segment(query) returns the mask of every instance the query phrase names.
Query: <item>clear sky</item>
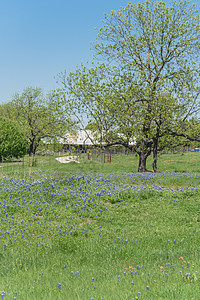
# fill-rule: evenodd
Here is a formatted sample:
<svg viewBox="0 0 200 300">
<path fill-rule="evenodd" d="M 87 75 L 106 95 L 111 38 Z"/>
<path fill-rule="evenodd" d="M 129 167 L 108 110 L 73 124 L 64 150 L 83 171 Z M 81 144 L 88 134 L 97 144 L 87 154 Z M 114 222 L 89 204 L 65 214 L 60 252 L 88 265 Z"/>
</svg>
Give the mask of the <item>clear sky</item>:
<svg viewBox="0 0 200 300">
<path fill-rule="evenodd" d="M 57 87 L 56 80 L 56 76 L 61 72 L 65 70 L 68 72 L 75 70 L 75 67 L 82 62 L 92 61 L 92 56 L 94 53 L 91 49 L 90 41 L 95 41 L 98 31 L 93 28 L 100 28 L 102 24 L 101 20 L 104 18 L 104 12 L 109 13 L 112 9 L 117 10 L 122 6 L 126 6 L 129 0 L 30 0 L 0 0 L 0 35 L 1 39 L 0 46 L 0 103 L 4 103 L 10 101 L 13 95 L 17 92 L 21 93 L 24 88 L 32 86 L 35 87 L 40 87 L 46 92 Z M 133 0 L 132 3 L 137 3 L 137 0 Z"/>
</svg>

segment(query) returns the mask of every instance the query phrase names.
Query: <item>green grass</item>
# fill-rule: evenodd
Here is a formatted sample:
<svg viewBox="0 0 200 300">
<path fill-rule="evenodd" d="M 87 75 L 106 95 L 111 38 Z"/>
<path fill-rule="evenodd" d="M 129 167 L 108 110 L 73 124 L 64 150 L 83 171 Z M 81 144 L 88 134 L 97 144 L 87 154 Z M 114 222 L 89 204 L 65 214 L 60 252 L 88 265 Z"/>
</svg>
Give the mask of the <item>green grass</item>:
<svg viewBox="0 0 200 300">
<path fill-rule="evenodd" d="M 117 155 L 115 154 L 111 156 L 111 164 L 107 162 L 103 163 L 104 159 L 102 155 L 101 162 L 87 159 L 87 154 L 81 154 L 79 160 L 81 164 L 74 163 L 66 164 L 62 164 L 56 161 L 54 156 L 38 156 L 34 159 L 35 163 L 33 167 L 31 167 L 32 162 L 32 158 L 26 156 L 23 164 L 22 160 L 12 162 L 10 161 L 7 163 L 0 163 L 0 174 L 8 174 L 11 172 L 23 171 L 42 170 L 57 170 L 65 172 L 102 172 L 100 173 L 111 172 L 120 173 L 125 171 L 128 172 L 137 172 L 138 162 L 138 157 L 136 154 L 128 155 Z M 184 152 L 186 153 L 168 154 L 160 154 L 158 157 L 158 168 L 161 172 L 165 171 L 189 173 L 193 173 L 200 172 L 200 153 Z M 147 169 L 152 171 L 152 156 L 150 156 L 147 161 Z"/>
<path fill-rule="evenodd" d="M 1 299 L 70 299 L 145 299 L 199 299 L 200 287 L 200 224 L 200 192 L 199 153 L 187 153 L 183 155 L 161 155 L 159 159 L 160 173 L 149 173 L 141 174 L 135 173 L 137 169 L 137 156 L 114 156 L 112 164 L 89 161 L 82 157 L 81 163 L 60 164 L 52 158 L 40 159 L 34 167 L 23 167 L 16 163 L 3 167 L 2 176 L 0 180 L 0 264 L 0 295 L 5 292 Z M 148 162 L 150 170 L 151 157 Z"/>
</svg>

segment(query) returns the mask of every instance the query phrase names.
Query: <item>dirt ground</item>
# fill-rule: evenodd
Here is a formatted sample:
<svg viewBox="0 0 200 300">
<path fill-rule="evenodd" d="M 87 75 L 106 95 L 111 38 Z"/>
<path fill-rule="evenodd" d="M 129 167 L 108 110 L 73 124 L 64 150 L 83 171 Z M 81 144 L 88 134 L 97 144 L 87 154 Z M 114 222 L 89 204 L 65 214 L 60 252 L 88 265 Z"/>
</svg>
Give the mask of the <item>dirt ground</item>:
<svg viewBox="0 0 200 300">
<path fill-rule="evenodd" d="M 77 161 L 77 156 L 66 156 L 62 157 L 59 157 L 55 159 L 61 163 L 67 163 L 74 162 L 79 163 L 81 162 Z"/>
</svg>

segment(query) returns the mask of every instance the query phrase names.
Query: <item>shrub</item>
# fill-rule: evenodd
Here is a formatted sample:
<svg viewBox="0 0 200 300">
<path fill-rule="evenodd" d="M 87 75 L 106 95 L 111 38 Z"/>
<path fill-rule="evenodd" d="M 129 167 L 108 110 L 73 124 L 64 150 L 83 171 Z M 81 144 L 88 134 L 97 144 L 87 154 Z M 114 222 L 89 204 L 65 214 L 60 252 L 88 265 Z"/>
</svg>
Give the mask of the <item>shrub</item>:
<svg viewBox="0 0 200 300">
<path fill-rule="evenodd" d="M 25 135 L 22 129 L 15 122 L 5 118 L 0 118 L 0 158 L 4 158 L 8 159 L 12 157 L 16 157 L 14 158 L 21 157 L 27 153 L 27 143 Z"/>
</svg>

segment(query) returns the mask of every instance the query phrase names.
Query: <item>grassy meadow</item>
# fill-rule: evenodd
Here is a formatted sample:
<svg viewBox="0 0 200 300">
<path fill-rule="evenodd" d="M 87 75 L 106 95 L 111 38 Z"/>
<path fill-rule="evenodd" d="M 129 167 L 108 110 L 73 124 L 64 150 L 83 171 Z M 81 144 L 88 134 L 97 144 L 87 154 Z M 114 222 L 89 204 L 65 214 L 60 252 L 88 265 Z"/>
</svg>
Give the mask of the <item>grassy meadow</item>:
<svg viewBox="0 0 200 300">
<path fill-rule="evenodd" d="M 124 299 L 199 299 L 200 287 L 200 153 L 186 153 L 182 154 L 161 154 L 158 163 L 159 173 L 137 173 L 138 156 L 132 155 L 113 155 L 111 163 L 103 163 L 86 159 L 86 154 L 80 157 L 80 164 L 75 163 L 63 164 L 56 161 L 54 157 L 38 157 L 33 165 L 28 162 L 11 162 L 0 164 L 0 265 L 0 299 L 53 299 L 109 300 Z M 151 157 L 147 166 L 151 171 Z"/>
</svg>

